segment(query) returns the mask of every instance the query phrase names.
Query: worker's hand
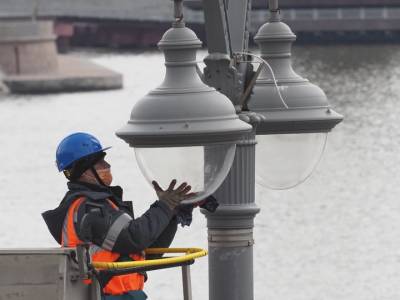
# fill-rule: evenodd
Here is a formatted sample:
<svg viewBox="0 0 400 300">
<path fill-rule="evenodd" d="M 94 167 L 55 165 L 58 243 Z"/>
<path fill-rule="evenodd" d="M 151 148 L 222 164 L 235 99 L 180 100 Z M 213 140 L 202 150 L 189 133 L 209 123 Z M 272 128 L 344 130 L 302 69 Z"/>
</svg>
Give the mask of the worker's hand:
<svg viewBox="0 0 400 300">
<path fill-rule="evenodd" d="M 175 179 L 173 180 L 172 180 L 169 186 L 166 190 L 163 190 L 156 181 L 151 182 L 153 185 L 159 200 L 162 201 L 167 204 L 170 209 L 173 210 L 179 205 L 181 201 L 186 199 L 194 195 L 196 193 L 189 193 L 192 187 L 185 182 L 180 185 L 175 189 L 174 189 L 177 181 Z"/>
</svg>

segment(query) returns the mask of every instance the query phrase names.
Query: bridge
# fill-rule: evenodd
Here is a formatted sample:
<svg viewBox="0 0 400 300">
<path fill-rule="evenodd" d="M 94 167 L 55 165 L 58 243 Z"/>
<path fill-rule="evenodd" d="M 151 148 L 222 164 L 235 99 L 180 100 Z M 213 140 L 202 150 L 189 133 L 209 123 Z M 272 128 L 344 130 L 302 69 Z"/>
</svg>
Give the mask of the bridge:
<svg viewBox="0 0 400 300">
<path fill-rule="evenodd" d="M 59 35 L 79 45 L 96 45 L 103 46 L 111 44 L 116 47 L 137 45 L 148 46 L 156 44 L 164 30 L 169 27 L 172 17 L 172 0 L 20 0 L 0 0 L 0 18 L 52 18 L 56 20 L 56 30 Z M 387 41 L 400 40 L 400 0 L 281 0 L 280 4 L 284 21 L 289 24 L 296 33 L 304 38 L 319 39 L 329 38 L 333 40 L 374 40 Z M 185 19 L 201 38 L 205 42 L 203 27 L 204 19 L 200 0 L 186 0 Z M 251 14 L 250 30 L 253 35 L 257 30 L 268 18 L 267 0 L 253 0 L 253 10 Z"/>
<path fill-rule="evenodd" d="M 364 36 L 369 33 L 376 33 L 381 32 L 386 38 L 393 38 L 400 30 L 400 0 L 280 0 L 279 2 L 283 19 L 296 33 L 305 34 L 310 33 L 320 36 L 325 33 L 337 33 L 337 35 L 342 36 L 347 33 L 359 34 Z M 269 14 L 267 7 L 267 0 L 253 0 L 252 5 L 253 9 L 251 17 L 251 26 L 250 30 L 253 34 L 267 19 Z M 186 0 L 186 6 L 195 11 L 200 11 L 201 7 L 201 1 L 197 0 Z M 200 17 L 195 18 L 191 16 L 194 20 Z"/>
<path fill-rule="evenodd" d="M 384 6 L 391 7 L 400 6 L 400 0 L 281 0 L 279 3 L 281 8 L 315 8 L 338 7 L 379 7 Z M 267 1 L 263 0 L 253 0 L 252 4 L 254 8 L 258 9 L 267 7 Z M 196 1 L 191 0 L 187 0 L 193 3 Z"/>
</svg>

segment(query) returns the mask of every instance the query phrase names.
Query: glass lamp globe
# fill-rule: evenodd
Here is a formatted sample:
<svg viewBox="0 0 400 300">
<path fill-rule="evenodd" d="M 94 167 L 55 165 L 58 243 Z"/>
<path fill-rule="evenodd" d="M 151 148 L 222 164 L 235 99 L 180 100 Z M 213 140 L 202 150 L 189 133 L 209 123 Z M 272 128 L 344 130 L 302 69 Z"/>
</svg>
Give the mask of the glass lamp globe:
<svg viewBox="0 0 400 300">
<path fill-rule="evenodd" d="M 236 143 L 225 143 L 223 144 L 201 146 L 168 147 L 150 148 L 144 148 L 134 147 L 135 151 L 136 159 L 141 170 L 147 181 L 152 185 L 153 180 L 157 182 L 163 190 L 167 189 L 170 183 L 175 178 L 177 181 L 176 187 L 184 182 L 191 186 L 191 193 L 196 193 L 181 203 L 195 203 L 204 199 L 216 191 L 227 175 L 233 162 L 236 147 Z"/>
<path fill-rule="evenodd" d="M 310 176 L 320 160 L 324 151 L 327 139 L 327 131 L 320 133 L 285 134 L 269 135 L 257 135 L 256 162 L 256 179 L 257 183 L 267 188 L 280 190 L 294 187 L 303 182 Z"/>
</svg>

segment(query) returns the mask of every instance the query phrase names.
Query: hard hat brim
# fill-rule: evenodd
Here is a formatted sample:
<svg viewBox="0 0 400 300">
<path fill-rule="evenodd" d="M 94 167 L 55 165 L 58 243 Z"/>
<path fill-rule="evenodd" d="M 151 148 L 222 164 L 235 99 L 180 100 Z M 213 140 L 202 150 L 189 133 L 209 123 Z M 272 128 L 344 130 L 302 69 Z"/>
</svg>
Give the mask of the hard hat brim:
<svg viewBox="0 0 400 300">
<path fill-rule="evenodd" d="M 81 157 L 80 159 L 84 158 L 91 155 L 98 153 L 103 152 L 112 148 L 112 146 L 108 146 L 110 147 L 105 147 L 101 149 L 100 150 L 90 154 L 86 156 Z M 63 171 L 68 169 L 70 166 L 71 165 L 65 166 L 58 166 L 56 162 L 57 167 L 59 171 L 59 172 L 63 172 Z"/>
</svg>

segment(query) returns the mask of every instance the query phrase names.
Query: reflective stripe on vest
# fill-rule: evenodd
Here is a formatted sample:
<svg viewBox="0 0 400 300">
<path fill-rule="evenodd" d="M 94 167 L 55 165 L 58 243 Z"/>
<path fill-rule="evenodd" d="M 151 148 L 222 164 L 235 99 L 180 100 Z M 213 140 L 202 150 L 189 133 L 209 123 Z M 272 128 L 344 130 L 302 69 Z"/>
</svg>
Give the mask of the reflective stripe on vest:
<svg viewBox="0 0 400 300">
<path fill-rule="evenodd" d="M 113 248 L 118 237 L 123 229 L 125 229 L 129 224 L 132 219 L 128 214 L 124 213 L 125 214 L 120 215 L 114 222 L 109 229 L 104 240 L 101 248 L 111 251 Z"/>
<path fill-rule="evenodd" d="M 120 254 L 110 251 L 115 243 L 116 239 L 121 231 L 132 219 L 128 214 L 122 214 L 112 225 L 107 233 L 106 238 L 102 246 L 107 246 L 105 247 L 99 247 L 93 244 L 90 245 L 89 252 L 91 255 L 92 261 L 113 262 L 117 261 L 120 256 Z M 134 290 L 142 290 L 144 285 L 144 275 L 137 273 L 114 276 L 106 285 L 103 289 L 103 293 L 111 295 L 119 295 Z M 77 212 L 80 204 L 84 201 L 85 197 L 80 197 L 70 206 L 64 221 L 62 233 L 62 247 L 75 247 L 83 243 L 78 237 L 75 230 L 74 224 L 77 218 Z M 130 257 L 134 260 L 143 260 L 144 256 L 137 254 L 131 254 Z M 118 209 L 115 204 L 110 201 L 110 203 L 114 209 Z"/>
</svg>

